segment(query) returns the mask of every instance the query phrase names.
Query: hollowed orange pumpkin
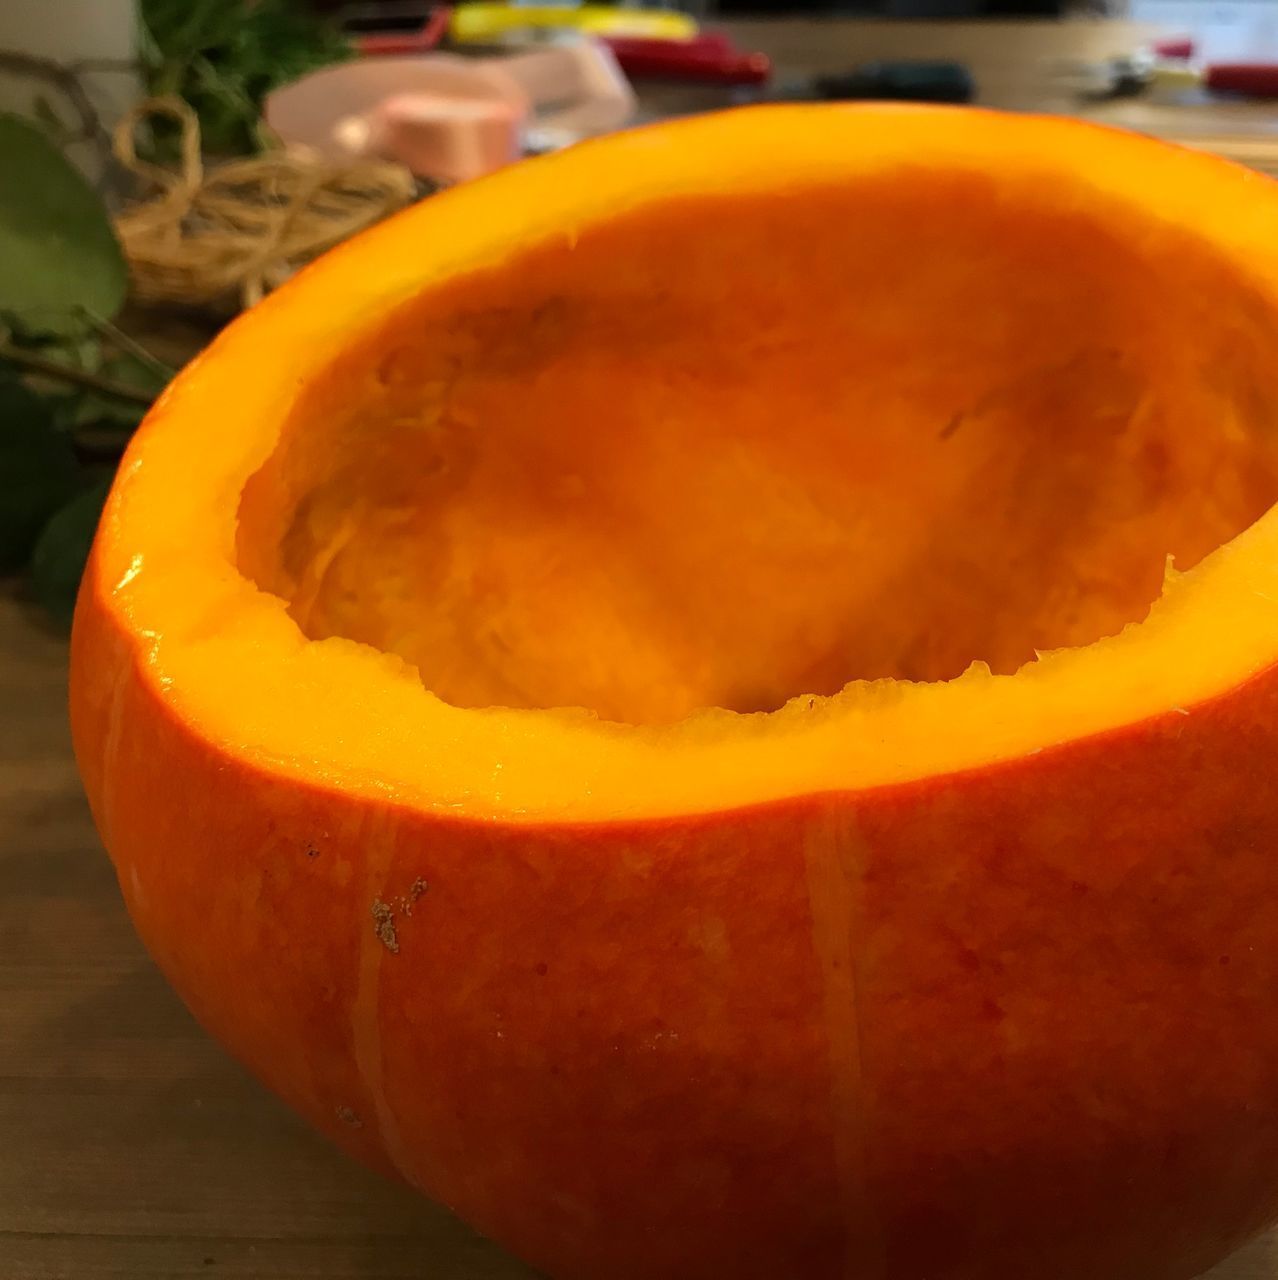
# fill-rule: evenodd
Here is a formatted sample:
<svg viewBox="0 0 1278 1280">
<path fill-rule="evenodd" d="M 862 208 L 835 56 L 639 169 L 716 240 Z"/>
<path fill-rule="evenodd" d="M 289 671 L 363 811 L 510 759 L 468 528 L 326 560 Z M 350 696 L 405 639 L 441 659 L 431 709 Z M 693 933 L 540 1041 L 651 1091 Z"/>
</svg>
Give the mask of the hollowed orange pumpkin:
<svg viewBox="0 0 1278 1280">
<path fill-rule="evenodd" d="M 1161 1278 L 1190 1276 L 1278 1214 L 1278 521 L 1278 265 L 1278 186 L 1211 158 L 1079 124 L 930 109 L 825 107 L 752 110 L 618 135 L 444 194 L 332 254 L 237 323 L 177 381 L 135 440 L 108 505 L 76 617 L 72 698 L 77 751 L 94 811 L 139 932 L 199 1019 L 273 1088 L 351 1153 L 402 1176 L 552 1274 L 567 1280 Z"/>
</svg>

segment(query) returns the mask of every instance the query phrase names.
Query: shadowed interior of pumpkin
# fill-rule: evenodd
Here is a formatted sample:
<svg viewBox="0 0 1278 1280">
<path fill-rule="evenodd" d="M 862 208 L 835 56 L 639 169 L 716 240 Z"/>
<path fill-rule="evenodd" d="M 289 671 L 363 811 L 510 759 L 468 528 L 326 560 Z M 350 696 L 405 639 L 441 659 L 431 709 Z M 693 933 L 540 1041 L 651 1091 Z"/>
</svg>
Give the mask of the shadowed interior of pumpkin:
<svg viewBox="0 0 1278 1280">
<path fill-rule="evenodd" d="M 519 211 L 506 211 L 513 242 L 503 260 L 433 287 L 353 338 L 345 355 L 307 382 L 271 456 L 243 490 L 237 539 L 240 570 L 285 603 L 308 638 L 346 637 L 404 657 L 438 696 L 459 706 L 588 707 L 609 720 L 671 722 L 701 707 L 771 710 L 797 694 L 830 694 L 855 678 L 949 679 L 977 660 L 1009 673 L 1045 649 L 1090 643 L 1142 618 L 1161 590 L 1168 556 L 1183 570 L 1256 520 L 1278 496 L 1278 323 L 1273 304 L 1204 241 L 1076 181 L 918 167 L 800 191 L 658 200 L 530 247 L 517 244 Z"/>
</svg>

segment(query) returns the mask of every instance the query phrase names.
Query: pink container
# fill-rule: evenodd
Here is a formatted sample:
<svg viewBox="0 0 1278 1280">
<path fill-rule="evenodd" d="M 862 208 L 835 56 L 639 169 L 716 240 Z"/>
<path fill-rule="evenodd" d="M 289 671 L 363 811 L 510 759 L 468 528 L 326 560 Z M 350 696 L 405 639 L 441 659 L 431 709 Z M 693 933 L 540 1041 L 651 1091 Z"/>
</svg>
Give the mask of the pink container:
<svg viewBox="0 0 1278 1280">
<path fill-rule="evenodd" d="M 490 172 L 519 157 L 531 111 L 530 98 L 514 78 L 492 62 L 441 54 L 422 56 L 373 58 L 330 67 L 307 76 L 271 94 L 266 101 L 266 122 L 286 144 L 304 145 L 337 162 L 373 155 L 401 162 L 421 177 L 448 182 L 463 181 Z"/>
</svg>

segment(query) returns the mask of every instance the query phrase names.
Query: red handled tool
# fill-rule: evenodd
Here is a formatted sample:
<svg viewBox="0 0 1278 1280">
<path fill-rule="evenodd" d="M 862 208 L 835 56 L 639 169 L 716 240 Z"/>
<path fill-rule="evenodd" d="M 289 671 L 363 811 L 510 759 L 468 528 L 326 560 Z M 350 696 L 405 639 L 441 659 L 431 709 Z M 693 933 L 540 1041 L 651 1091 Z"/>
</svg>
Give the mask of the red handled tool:
<svg viewBox="0 0 1278 1280">
<path fill-rule="evenodd" d="M 772 63 L 768 56 L 760 52 L 745 52 L 737 49 L 725 34 L 709 32 L 700 34 L 688 40 L 666 40 L 611 36 L 603 36 L 603 43 L 611 49 L 623 71 L 633 79 L 664 79 L 730 86 L 745 86 L 766 84 L 772 75 Z"/>
<path fill-rule="evenodd" d="M 431 8 L 420 26 L 406 31 L 362 34 L 355 37 L 356 48 L 362 56 L 400 56 L 428 52 L 438 48 L 447 35 L 452 13 L 452 5 L 438 5 Z"/>
<path fill-rule="evenodd" d="M 1187 37 L 1177 37 L 1156 42 L 1129 54 L 1098 64 L 1084 64 L 1083 92 L 1086 96 L 1104 98 L 1129 96 L 1143 93 L 1150 89 L 1200 88 L 1212 93 L 1233 95 L 1259 99 L 1278 99 L 1278 62 L 1238 62 L 1200 63 L 1193 61 L 1196 51 L 1195 41 Z"/>
<path fill-rule="evenodd" d="M 1231 94 L 1263 99 L 1278 98 L 1278 63 L 1215 63 L 1198 68 L 1199 82 L 1204 88 L 1213 93 Z"/>
</svg>

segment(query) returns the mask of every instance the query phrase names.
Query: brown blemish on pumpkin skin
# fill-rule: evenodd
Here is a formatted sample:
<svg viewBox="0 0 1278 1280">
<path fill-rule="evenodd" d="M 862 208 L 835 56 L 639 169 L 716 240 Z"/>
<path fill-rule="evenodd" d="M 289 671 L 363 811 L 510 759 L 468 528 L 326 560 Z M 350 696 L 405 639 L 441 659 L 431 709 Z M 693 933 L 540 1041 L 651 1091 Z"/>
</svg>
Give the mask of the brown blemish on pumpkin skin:
<svg viewBox="0 0 1278 1280">
<path fill-rule="evenodd" d="M 375 899 L 372 905 L 371 912 L 374 922 L 374 933 L 391 954 L 398 954 L 399 946 L 393 912 L 388 904 L 379 899 Z"/>
<path fill-rule="evenodd" d="M 336 1109 L 336 1115 L 344 1124 L 357 1129 L 363 1127 L 363 1122 L 350 1106 L 338 1106 Z"/>
<path fill-rule="evenodd" d="M 411 916 L 414 905 L 429 888 L 428 882 L 420 876 L 414 880 L 406 894 L 400 897 L 396 904 L 397 908 L 406 916 Z"/>
<path fill-rule="evenodd" d="M 374 933 L 392 954 L 399 954 L 399 944 L 395 919 L 396 910 L 406 917 L 412 915 L 414 905 L 429 888 L 428 882 L 420 875 L 412 883 L 406 893 L 388 903 L 378 898 L 374 899 L 371 910 L 374 922 Z"/>
</svg>

